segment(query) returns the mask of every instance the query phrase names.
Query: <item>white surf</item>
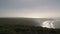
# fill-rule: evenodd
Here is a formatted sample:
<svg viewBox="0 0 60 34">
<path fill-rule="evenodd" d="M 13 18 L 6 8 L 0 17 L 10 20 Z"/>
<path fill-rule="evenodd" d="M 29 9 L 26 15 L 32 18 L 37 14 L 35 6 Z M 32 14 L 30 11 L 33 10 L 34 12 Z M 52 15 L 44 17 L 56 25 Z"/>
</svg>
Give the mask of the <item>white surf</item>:
<svg viewBox="0 0 60 34">
<path fill-rule="evenodd" d="M 55 22 L 53 21 L 45 21 L 42 23 L 42 27 L 53 28 L 55 28 L 53 24 Z"/>
</svg>

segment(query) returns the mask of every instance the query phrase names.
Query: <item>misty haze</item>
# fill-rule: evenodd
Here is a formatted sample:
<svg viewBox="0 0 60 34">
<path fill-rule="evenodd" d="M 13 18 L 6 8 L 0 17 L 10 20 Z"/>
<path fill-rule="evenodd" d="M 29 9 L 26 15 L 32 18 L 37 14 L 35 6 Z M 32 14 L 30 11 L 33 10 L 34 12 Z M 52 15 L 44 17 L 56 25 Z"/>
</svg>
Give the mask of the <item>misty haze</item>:
<svg viewBox="0 0 60 34">
<path fill-rule="evenodd" d="M 60 0 L 0 0 L 0 34 L 60 34 Z"/>
</svg>

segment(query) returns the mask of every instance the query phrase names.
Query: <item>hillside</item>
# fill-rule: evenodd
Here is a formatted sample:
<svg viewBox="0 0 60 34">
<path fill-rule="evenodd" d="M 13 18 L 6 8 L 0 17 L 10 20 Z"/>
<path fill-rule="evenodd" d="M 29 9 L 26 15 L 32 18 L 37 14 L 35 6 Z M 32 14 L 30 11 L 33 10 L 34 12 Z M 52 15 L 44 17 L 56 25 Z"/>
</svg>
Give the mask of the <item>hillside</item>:
<svg viewBox="0 0 60 34">
<path fill-rule="evenodd" d="M 14 25 L 7 24 L 3 25 L 0 25 L 0 34 L 60 34 L 60 29 L 51 29 L 40 27 L 31 26 L 23 25 Z"/>
</svg>

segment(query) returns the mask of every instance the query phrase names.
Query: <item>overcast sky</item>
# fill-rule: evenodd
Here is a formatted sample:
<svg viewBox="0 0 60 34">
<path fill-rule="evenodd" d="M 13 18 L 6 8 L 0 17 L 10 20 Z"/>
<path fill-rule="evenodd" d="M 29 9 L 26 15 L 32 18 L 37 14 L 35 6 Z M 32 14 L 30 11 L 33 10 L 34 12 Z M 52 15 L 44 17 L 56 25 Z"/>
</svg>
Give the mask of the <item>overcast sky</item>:
<svg viewBox="0 0 60 34">
<path fill-rule="evenodd" d="M 0 0 L 0 17 L 25 17 L 38 18 L 47 18 L 48 16 L 48 18 L 52 17 L 52 18 L 56 17 L 60 17 L 60 0 Z"/>
</svg>

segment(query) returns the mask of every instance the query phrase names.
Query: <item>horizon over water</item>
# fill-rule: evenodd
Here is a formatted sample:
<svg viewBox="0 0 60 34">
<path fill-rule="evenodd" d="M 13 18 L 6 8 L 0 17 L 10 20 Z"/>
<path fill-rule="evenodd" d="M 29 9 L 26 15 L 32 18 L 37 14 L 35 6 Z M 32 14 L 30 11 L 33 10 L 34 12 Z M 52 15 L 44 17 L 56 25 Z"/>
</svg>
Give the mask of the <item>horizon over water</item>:
<svg viewBox="0 0 60 34">
<path fill-rule="evenodd" d="M 39 26 L 40 26 L 48 28 L 60 28 L 59 26 L 60 24 L 60 18 L 30 18 L 34 20 L 31 21 L 35 21 L 37 24 L 38 22 L 38 24 L 34 26 Z M 10 19 L 15 18 L 13 19 L 17 18 L 15 19 L 19 18 L 17 19 L 24 18 L 28 18 L 26 17 L 4 17 L 9 19 L 12 18 Z M 28 20 L 30 19 L 29 17 Z M 4 18 L 3 16 L 2 18 Z M 34 24 L 33 22 L 32 24 Z M 0 16 L 0 18 L 1 18 L 1 17 Z M 38 25 L 39 24 L 41 24 L 39 25 Z"/>
</svg>

